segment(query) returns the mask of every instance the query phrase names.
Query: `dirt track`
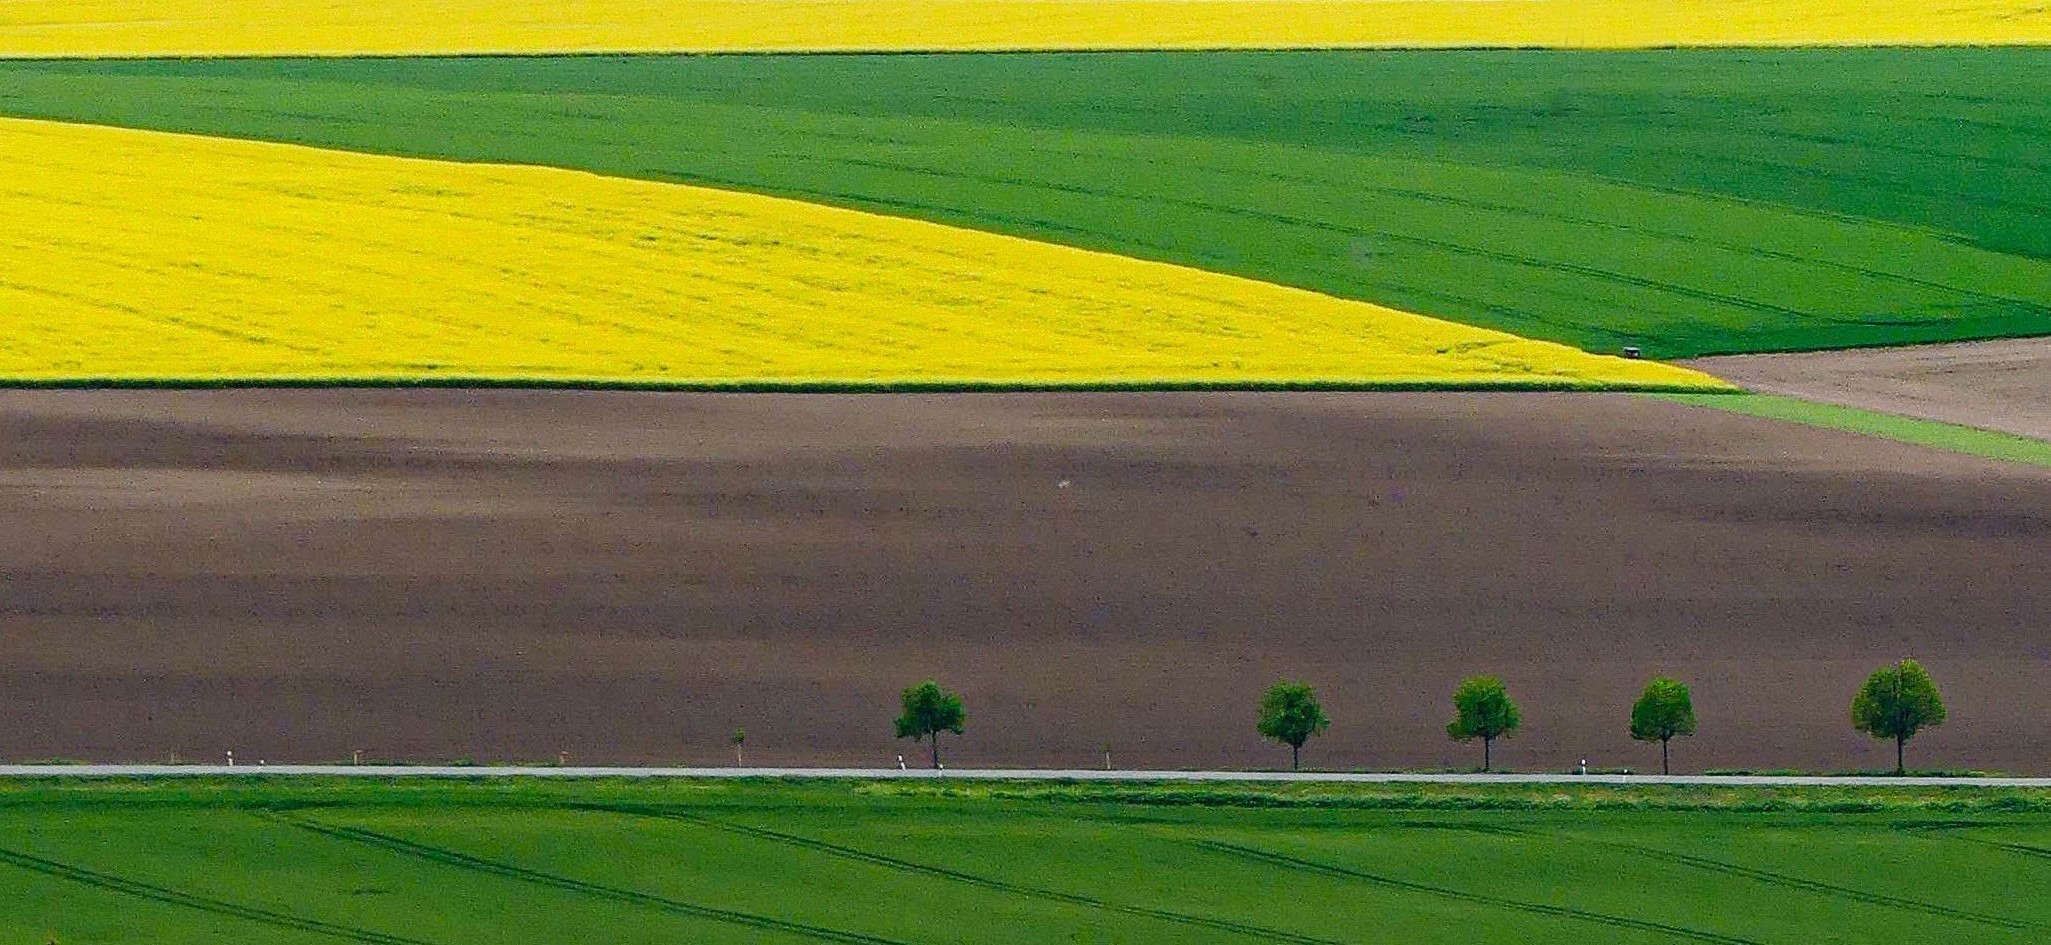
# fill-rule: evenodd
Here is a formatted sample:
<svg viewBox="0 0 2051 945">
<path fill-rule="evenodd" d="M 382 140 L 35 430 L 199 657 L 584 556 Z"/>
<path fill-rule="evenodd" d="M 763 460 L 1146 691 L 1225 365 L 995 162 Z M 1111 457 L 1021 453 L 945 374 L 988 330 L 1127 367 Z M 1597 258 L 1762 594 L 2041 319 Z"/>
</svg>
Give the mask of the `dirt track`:
<svg viewBox="0 0 2051 945">
<path fill-rule="evenodd" d="M 2051 337 L 1966 343 L 1789 354 L 1751 355 L 1698 359 L 1683 363 L 1758 391 L 1979 427 L 2051 441 Z"/>
<path fill-rule="evenodd" d="M 961 764 L 1094 765 L 1109 741 L 1121 766 L 1246 766 L 1287 761 L 1251 734 L 1251 705 L 1266 682 L 1297 675 L 1320 684 L 1336 725 L 1305 757 L 1322 766 L 1468 765 L 1480 752 L 1444 740 L 1447 694 L 1463 672 L 1499 671 L 1524 703 L 1527 731 L 1497 756 L 1523 769 L 1654 762 L 1622 734 L 1629 698 L 1654 669 L 1693 681 L 1704 733 L 1675 751 L 1682 766 L 1853 767 L 1891 762 L 1891 752 L 1849 732 L 1845 706 L 1864 671 L 1899 654 L 1924 658 L 1950 696 L 1953 723 L 1916 742 L 1914 760 L 2051 772 L 2051 577 L 2051 472 L 1639 398 L 1589 395 L 1129 395 L 789 396 L 418 392 L 11 392 L 0 403 L 0 758 L 269 758 L 551 759 L 719 763 L 733 728 L 748 728 L 750 763 L 888 763 L 895 689 L 932 674 L 965 691 L 972 712 Z"/>
</svg>

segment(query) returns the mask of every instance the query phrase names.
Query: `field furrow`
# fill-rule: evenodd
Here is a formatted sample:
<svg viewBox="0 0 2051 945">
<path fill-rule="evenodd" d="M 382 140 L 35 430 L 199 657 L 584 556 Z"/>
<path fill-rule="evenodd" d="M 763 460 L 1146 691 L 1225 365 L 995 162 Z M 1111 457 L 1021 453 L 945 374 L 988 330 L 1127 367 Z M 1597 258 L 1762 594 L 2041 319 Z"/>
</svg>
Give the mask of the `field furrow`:
<svg viewBox="0 0 2051 945">
<path fill-rule="evenodd" d="M 390 854 L 423 860 L 437 865 L 498 879 L 536 886 L 618 904 L 649 908 L 685 917 L 759 931 L 782 933 L 813 941 L 859 945 L 907 945 L 901 940 L 685 902 L 630 889 L 590 882 L 487 859 L 362 828 L 330 825 L 302 816 L 278 815 L 276 819 L 330 840 L 365 845 Z"/>
<path fill-rule="evenodd" d="M 1440 897 L 1469 904 L 1590 923 L 1617 929 L 1653 933 L 1676 939 L 1723 945 L 1761 945 L 1755 940 L 1723 934 L 1708 930 L 1596 912 L 1583 909 L 1531 902 L 1394 878 L 1343 866 L 1315 861 L 1236 843 L 1207 839 L 1191 840 L 1194 847 L 1249 860 L 1270 866 L 1356 881 L 1371 885 Z"/>
<path fill-rule="evenodd" d="M 622 813 L 668 818 L 728 832 L 782 846 L 921 877 L 931 878 L 1026 898 L 1151 919 L 1177 925 L 1227 932 L 1259 941 L 1289 943 L 1293 945 L 1340 945 L 1333 940 L 1211 916 L 1177 912 L 1103 900 L 1098 898 L 1037 886 L 1020 884 L 953 869 L 892 857 L 861 849 L 741 823 L 704 817 L 680 810 L 621 808 L 604 808 Z"/>
<path fill-rule="evenodd" d="M 0 864 L 24 870 L 107 893 L 253 923 L 264 926 L 328 938 L 379 945 L 432 945 L 420 939 L 321 921 L 272 910 L 253 907 L 143 882 L 119 875 L 92 870 L 14 850 L 0 849 Z"/>
</svg>

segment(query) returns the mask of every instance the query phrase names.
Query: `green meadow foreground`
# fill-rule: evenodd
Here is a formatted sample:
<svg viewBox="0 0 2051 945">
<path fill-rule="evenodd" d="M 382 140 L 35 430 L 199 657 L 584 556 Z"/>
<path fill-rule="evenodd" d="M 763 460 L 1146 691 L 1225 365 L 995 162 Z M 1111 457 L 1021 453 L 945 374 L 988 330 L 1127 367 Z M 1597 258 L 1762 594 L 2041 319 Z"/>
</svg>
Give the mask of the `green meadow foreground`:
<svg viewBox="0 0 2051 945">
<path fill-rule="evenodd" d="M 1293 942 L 2044 942 L 2051 929 L 2051 799 L 2040 793 L 1983 789 L 1804 789 L 1313 786 L 1238 788 L 990 784 L 525 782 L 502 780 L 444 783 L 95 782 L 38 779 L 0 785 L 0 942 L 508 942 Z"/>
<path fill-rule="evenodd" d="M 2051 49 L 1348 52 L 821 56 L 650 56 L 0 63 L 0 114 L 265 139 L 381 153 L 580 168 L 606 174 L 771 193 L 1190 265 L 1612 353 L 1630 344 L 1657 358 L 2051 334 L 2051 163 L 2043 155 L 2051 114 Z"/>
</svg>

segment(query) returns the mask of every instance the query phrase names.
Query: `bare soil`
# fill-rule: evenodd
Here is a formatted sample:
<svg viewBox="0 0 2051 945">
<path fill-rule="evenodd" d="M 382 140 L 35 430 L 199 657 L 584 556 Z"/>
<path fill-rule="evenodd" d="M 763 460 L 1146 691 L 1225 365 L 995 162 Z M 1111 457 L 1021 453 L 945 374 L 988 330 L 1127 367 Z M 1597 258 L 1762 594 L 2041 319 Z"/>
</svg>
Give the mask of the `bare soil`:
<svg viewBox="0 0 2051 945">
<path fill-rule="evenodd" d="M 1750 355 L 1696 359 L 1682 363 L 1757 391 L 1971 426 L 2051 441 L 2051 337 L 1966 343 L 1784 354 Z"/>
<path fill-rule="evenodd" d="M 1471 766 L 1481 750 L 1445 740 L 1448 695 L 1462 674 L 1498 672 L 1523 704 L 1527 728 L 1496 755 L 1515 769 L 1656 764 L 1657 751 L 1625 737 L 1629 700 L 1655 671 L 1693 683 L 1703 730 L 1674 751 L 1681 767 L 1879 768 L 1892 751 L 1849 730 L 1847 704 L 1865 671 L 1902 655 L 1930 664 L 1951 701 L 1952 721 L 1911 746 L 1917 764 L 2051 772 L 2051 577 L 2051 471 L 1623 395 L 1402 394 L 714 395 L 426 391 L 0 393 L 0 758 L 307 760 L 366 758 L 718 763 L 745 726 L 749 763 L 887 763 L 924 752 L 890 737 L 898 689 L 932 675 L 967 695 L 968 735 L 947 745 L 959 765 L 1097 765 L 1198 767 L 1286 765 L 1287 753 L 1251 731 L 1258 691 L 1285 676 L 1317 683 L 1336 722 L 1305 762 L 1334 768 Z"/>
</svg>

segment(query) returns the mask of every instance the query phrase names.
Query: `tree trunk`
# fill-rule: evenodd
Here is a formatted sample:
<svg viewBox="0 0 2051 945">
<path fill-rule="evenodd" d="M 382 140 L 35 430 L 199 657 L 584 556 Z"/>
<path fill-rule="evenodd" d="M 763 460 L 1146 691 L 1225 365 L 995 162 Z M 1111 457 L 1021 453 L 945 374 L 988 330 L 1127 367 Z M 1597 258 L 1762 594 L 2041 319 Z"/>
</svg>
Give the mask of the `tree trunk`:
<svg viewBox="0 0 2051 945">
<path fill-rule="evenodd" d="M 1292 771 L 1300 770 L 1300 744 L 1292 744 Z"/>
<path fill-rule="evenodd" d="M 1669 750 L 1670 738 L 1662 738 L 1662 775 L 1670 775 Z"/>
<path fill-rule="evenodd" d="M 938 744 L 939 740 L 939 732 L 935 731 L 930 734 L 931 742 L 931 750 L 932 766 L 934 770 L 940 770 L 940 756 Z"/>
<path fill-rule="evenodd" d="M 1897 765 L 1896 774 L 1899 775 L 1905 774 L 1904 755 L 1904 751 L 1905 737 L 1896 735 L 1897 749 Z"/>
<path fill-rule="evenodd" d="M 1489 772 L 1492 766 L 1491 754 L 1492 744 L 1492 738 L 1484 737 L 1484 773 Z"/>
</svg>

